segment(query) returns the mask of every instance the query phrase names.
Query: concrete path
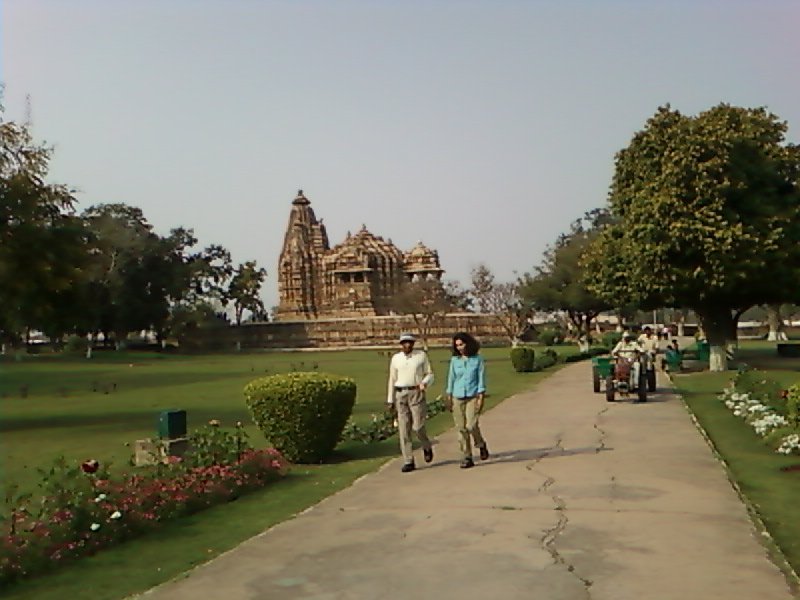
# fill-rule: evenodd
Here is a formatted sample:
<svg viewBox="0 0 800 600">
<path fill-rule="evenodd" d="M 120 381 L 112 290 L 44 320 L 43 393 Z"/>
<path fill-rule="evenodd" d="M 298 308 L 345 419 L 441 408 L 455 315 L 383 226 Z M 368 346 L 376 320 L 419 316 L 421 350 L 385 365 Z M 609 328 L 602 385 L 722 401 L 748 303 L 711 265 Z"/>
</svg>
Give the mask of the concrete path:
<svg viewBox="0 0 800 600">
<path fill-rule="evenodd" d="M 533 391 L 510 398 L 481 418 L 493 458 L 468 470 L 460 470 L 454 431 L 440 436 L 433 464 L 402 475 L 398 459 L 297 517 L 271 529 L 180 579 L 147 592 L 145 600 L 222 599 L 260 599 L 367 600 L 390 599 L 531 600 L 779 600 L 793 598 L 780 571 L 769 561 L 743 506 L 678 398 L 663 389 L 646 404 L 607 403 L 603 395 L 591 393 L 590 364 L 579 363 L 560 370 Z"/>
</svg>

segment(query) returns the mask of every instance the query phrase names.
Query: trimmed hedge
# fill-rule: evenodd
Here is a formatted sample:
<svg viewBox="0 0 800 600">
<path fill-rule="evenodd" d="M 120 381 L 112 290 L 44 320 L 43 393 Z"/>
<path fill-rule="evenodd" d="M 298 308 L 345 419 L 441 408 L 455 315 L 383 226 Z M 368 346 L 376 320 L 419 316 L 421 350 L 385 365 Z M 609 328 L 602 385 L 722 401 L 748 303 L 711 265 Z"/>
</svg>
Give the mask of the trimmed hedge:
<svg viewBox="0 0 800 600">
<path fill-rule="evenodd" d="M 777 354 L 782 357 L 800 357 L 800 343 L 778 343 L 777 346 Z"/>
<path fill-rule="evenodd" d="M 558 355 L 552 348 L 546 348 L 536 356 L 533 368 L 534 371 L 540 371 L 554 365 L 558 362 Z"/>
<path fill-rule="evenodd" d="M 599 347 L 592 347 L 586 352 L 565 356 L 564 362 L 568 363 L 581 361 L 592 357 L 609 353 L 611 351 L 607 348 L 598 346 Z"/>
<path fill-rule="evenodd" d="M 259 378 L 246 385 L 244 389 L 245 401 L 255 423 L 263 433 L 268 442 L 292 462 L 303 463 L 320 462 L 333 451 L 351 414 L 355 401 L 357 388 L 353 379 L 335 375 L 313 372 L 296 372 Z"/>
<path fill-rule="evenodd" d="M 534 349 L 526 346 L 518 346 L 512 348 L 510 354 L 512 365 L 516 372 L 530 372 L 534 370 L 535 354 Z"/>
</svg>

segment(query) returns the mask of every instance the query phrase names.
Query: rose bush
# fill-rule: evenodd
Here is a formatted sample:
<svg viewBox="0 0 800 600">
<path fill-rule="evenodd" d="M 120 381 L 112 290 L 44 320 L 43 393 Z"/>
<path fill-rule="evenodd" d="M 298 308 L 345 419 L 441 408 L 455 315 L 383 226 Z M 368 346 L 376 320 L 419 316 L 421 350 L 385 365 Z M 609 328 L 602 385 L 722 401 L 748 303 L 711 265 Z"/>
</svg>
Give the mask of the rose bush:
<svg viewBox="0 0 800 600">
<path fill-rule="evenodd" d="M 5 584 L 96 552 L 159 527 L 164 522 L 234 499 L 247 492 L 258 489 L 286 474 L 289 464 L 276 449 L 255 450 L 247 444 L 240 426 L 232 433 L 220 433 L 214 425 L 214 432 L 201 430 L 192 435 L 192 441 L 200 442 L 197 451 L 188 453 L 182 460 L 172 456 L 168 463 L 115 477 L 109 475 L 107 466 L 94 459 L 73 466 L 62 457 L 48 470 L 41 470 L 40 496 L 34 500 L 32 494 L 17 494 L 12 485 L 6 499 L 6 509 L 0 527 L 0 584 Z"/>
</svg>

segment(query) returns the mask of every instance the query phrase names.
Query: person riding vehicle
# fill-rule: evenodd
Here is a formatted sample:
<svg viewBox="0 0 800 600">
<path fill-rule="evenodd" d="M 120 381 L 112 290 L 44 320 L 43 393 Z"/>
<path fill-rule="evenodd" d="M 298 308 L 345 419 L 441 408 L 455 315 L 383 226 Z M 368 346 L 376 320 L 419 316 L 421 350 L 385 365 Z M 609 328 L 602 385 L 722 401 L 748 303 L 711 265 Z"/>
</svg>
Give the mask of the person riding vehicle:
<svg viewBox="0 0 800 600">
<path fill-rule="evenodd" d="M 654 335 L 651 327 L 647 326 L 643 328 L 643 333 L 638 337 L 637 341 L 645 354 L 647 361 L 647 369 L 653 368 L 656 363 L 656 356 L 659 350 L 659 344 L 658 337 Z"/>
<path fill-rule="evenodd" d="M 618 366 L 622 365 L 619 363 L 627 364 L 633 371 L 632 382 L 638 382 L 640 373 L 640 364 L 638 358 L 644 351 L 638 342 L 633 339 L 633 335 L 628 331 L 622 333 L 622 338 L 612 350 L 611 355 L 617 359 Z"/>
</svg>

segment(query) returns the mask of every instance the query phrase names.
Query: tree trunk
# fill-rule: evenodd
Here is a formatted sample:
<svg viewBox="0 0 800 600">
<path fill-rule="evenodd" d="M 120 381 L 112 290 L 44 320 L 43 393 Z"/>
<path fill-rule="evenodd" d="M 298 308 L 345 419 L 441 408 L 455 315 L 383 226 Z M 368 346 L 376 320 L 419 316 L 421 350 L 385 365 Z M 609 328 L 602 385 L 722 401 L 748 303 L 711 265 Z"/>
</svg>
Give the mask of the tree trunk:
<svg viewBox="0 0 800 600">
<path fill-rule="evenodd" d="M 768 341 L 785 341 L 787 338 L 785 331 L 783 331 L 784 325 L 780 312 L 780 305 L 778 304 L 767 305 L 767 316 L 769 328 Z"/>
<path fill-rule="evenodd" d="M 736 320 L 729 309 L 711 309 L 696 311 L 706 336 L 707 341 L 710 347 L 709 368 L 712 372 L 727 371 L 727 356 L 726 351 L 727 343 L 731 338 L 732 328 L 736 327 Z"/>
<path fill-rule="evenodd" d="M 723 372 L 727 370 L 727 358 L 726 349 L 724 346 L 716 345 L 710 345 L 709 368 L 710 372 Z"/>
<path fill-rule="evenodd" d="M 621 333 L 624 329 L 624 316 L 621 310 L 618 310 L 614 312 L 617 319 L 616 331 Z"/>
</svg>

